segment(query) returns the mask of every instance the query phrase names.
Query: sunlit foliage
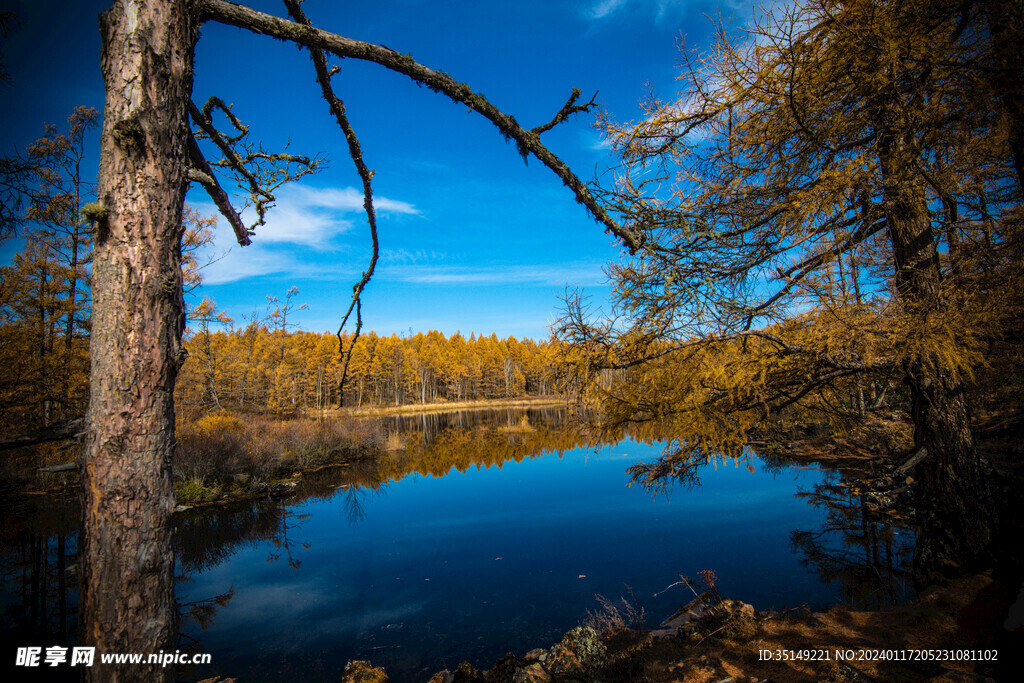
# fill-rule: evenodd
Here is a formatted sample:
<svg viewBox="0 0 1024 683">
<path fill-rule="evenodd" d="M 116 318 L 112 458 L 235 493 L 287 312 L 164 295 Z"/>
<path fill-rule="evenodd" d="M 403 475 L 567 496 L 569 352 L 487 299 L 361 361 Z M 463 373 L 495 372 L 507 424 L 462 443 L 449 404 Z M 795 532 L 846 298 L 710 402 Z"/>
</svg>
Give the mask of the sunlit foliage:
<svg viewBox="0 0 1024 683">
<path fill-rule="evenodd" d="M 634 468 L 635 477 L 650 485 L 665 477 L 685 479 L 694 466 L 718 452 L 739 453 L 752 438 L 783 438 L 795 423 L 827 422 L 838 428 L 867 416 L 904 417 L 914 426 L 913 446 L 928 456 L 918 464 L 916 577 L 924 583 L 984 560 L 995 510 L 973 435 L 971 383 L 999 346 L 1019 350 L 1022 306 L 1020 185 L 1009 135 L 1017 123 L 992 72 L 994 50 L 984 3 L 801 0 L 766 11 L 746 36 L 720 30 L 712 49 L 700 56 L 685 52 L 681 94 L 671 102 L 652 96 L 640 121 L 603 124 L 621 161 L 602 198 L 645 238 L 633 258 L 609 266 L 617 300 L 611 316 L 591 314 L 581 294 L 570 294 L 558 334 L 573 347 L 568 366 L 589 380 L 584 385 L 608 421 L 671 420 L 679 439 L 661 461 Z"/>
<path fill-rule="evenodd" d="M 909 405 L 901 376 L 907 368 L 931 368 L 958 382 L 972 379 L 994 345 L 1011 337 L 1021 312 L 1019 188 L 1008 151 L 1005 123 L 985 73 L 987 29 L 975 5 L 807 1 L 766 14 L 746 36 L 721 30 L 708 54 L 685 52 L 681 94 L 671 100 L 652 96 L 640 121 L 622 123 L 605 118 L 603 126 L 622 162 L 602 199 L 644 232 L 647 246 L 634 257 L 609 266 L 617 302 L 609 314 L 589 311 L 582 294 L 570 293 L 559 333 L 574 348 L 567 360 L 585 378 L 611 421 L 674 417 L 694 448 L 737 451 L 755 430 L 769 430 L 781 415 L 837 423 Z M 905 242 L 924 241 L 911 255 Z"/>
<path fill-rule="evenodd" d="M 24 172 L 5 188 L 4 208 L 23 246 L 12 258 L 12 263 L 0 271 L 0 422 L 18 429 L 45 427 L 53 422 L 82 414 L 87 397 L 87 343 L 90 306 L 89 269 L 91 250 L 91 230 L 79 211 L 93 195 L 93 180 L 83 167 L 87 134 L 98 125 L 98 113 L 91 108 L 79 107 L 68 117 L 66 131 L 51 125 L 24 153 L 4 160 L 5 166 L 18 166 Z"/>
<path fill-rule="evenodd" d="M 281 412 L 338 407 L 342 367 L 337 338 L 332 334 L 288 330 L 286 311 L 291 301 L 282 306 L 275 298 L 266 317 L 255 316 L 245 326 L 226 329 L 231 322 L 207 299 L 195 309 L 186 343 L 191 360 L 183 366 L 176 390 L 180 408 L 195 413 L 220 407 Z M 446 337 L 437 330 L 405 337 L 364 334 L 355 346 L 345 385 L 345 407 L 378 406 L 546 395 L 559 391 L 555 378 L 555 343 L 510 338 L 502 340 L 495 335 L 465 338 L 459 333 Z M 342 336 L 347 345 L 352 337 Z"/>
</svg>

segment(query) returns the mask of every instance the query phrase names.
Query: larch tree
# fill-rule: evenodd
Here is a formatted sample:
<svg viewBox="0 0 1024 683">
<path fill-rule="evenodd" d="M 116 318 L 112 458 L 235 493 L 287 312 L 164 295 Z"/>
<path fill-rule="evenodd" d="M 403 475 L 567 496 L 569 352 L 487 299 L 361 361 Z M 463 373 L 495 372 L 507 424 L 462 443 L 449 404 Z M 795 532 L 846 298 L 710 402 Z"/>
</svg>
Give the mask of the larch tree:
<svg viewBox="0 0 1024 683">
<path fill-rule="evenodd" d="M 332 89 L 328 55 L 371 61 L 422 84 L 485 117 L 526 156 L 533 155 L 554 172 L 606 229 L 635 247 L 637 237 L 612 219 L 573 173 L 541 141 L 541 134 L 594 103 L 580 103 L 577 90 L 549 122 L 527 130 L 467 85 L 391 49 L 313 28 L 296 1 L 284 1 L 292 21 L 222 0 L 116 0 L 100 19 L 105 94 L 97 201 L 84 210 L 94 225 L 93 288 L 90 395 L 84 462 L 84 501 L 82 640 L 104 652 L 151 652 L 173 648 L 177 618 L 173 589 L 171 517 L 175 505 L 170 467 L 175 445 L 174 387 L 184 355 L 181 336 L 184 328 L 181 264 L 182 216 L 185 193 L 191 181 L 202 186 L 229 221 L 240 244 L 248 244 L 254 226 L 244 225 L 220 179 L 229 178 L 249 194 L 260 222 L 273 202 L 276 185 L 315 169 L 319 160 L 283 153 L 269 153 L 246 139 L 247 130 L 224 103 L 213 97 L 200 106 L 192 98 L 194 48 L 203 22 L 221 22 L 308 48 L 319 85 L 343 133 L 363 184 L 368 221 L 376 244 L 371 177 L 341 100 Z M 140 666 L 89 668 L 89 675 L 106 680 L 169 678 L 169 670 Z"/>
<path fill-rule="evenodd" d="M 904 395 L 918 453 L 927 454 L 918 466 L 916 579 L 923 584 L 985 561 L 994 529 L 994 507 L 975 443 L 966 385 L 986 343 L 997 338 L 1010 310 L 1020 312 L 1018 268 L 1020 185 L 1015 181 L 1009 121 L 989 74 L 994 52 L 983 6 L 975 3 L 805 0 L 767 13 L 744 41 L 721 32 L 709 55 L 687 57 L 682 95 L 668 102 L 653 97 L 639 123 L 604 123 L 622 164 L 601 198 L 641 232 L 644 245 L 635 258 L 610 266 L 618 299 L 613 317 L 589 315 L 583 295 L 570 292 L 560 332 L 573 348 L 572 358 L 612 421 L 670 420 L 681 437 L 663 459 L 633 468 L 636 477 L 650 484 L 692 477 L 693 467 L 718 450 L 741 454 L 747 441 L 769 431 L 785 413 L 843 422 L 892 405 L 863 399 L 867 383 L 881 396 Z M 887 376 L 901 376 L 903 386 L 888 392 Z"/>
<path fill-rule="evenodd" d="M 0 160 L 0 166 L 22 171 L 0 182 L 3 219 L 25 239 L 26 245 L 14 258 L 14 265 L 0 270 L 3 294 L 0 316 L 5 327 L 4 387 L 5 429 L 46 428 L 55 422 L 80 417 L 85 404 L 86 356 L 84 351 L 89 308 L 88 271 L 92 242 L 89 227 L 80 214 L 81 207 L 94 195 L 94 183 L 85 175 L 87 131 L 98 126 L 98 112 L 88 107 L 77 107 L 68 118 L 66 131 L 52 125 L 24 153 Z M 16 371 L 29 363 L 33 368 L 28 375 Z"/>
</svg>

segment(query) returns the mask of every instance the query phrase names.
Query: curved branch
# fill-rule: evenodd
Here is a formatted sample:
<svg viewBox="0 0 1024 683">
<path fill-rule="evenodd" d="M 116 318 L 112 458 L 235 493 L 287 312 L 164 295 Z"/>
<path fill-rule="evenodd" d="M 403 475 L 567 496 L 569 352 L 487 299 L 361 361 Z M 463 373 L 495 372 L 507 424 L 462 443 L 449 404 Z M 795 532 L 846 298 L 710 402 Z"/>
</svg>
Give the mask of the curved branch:
<svg viewBox="0 0 1024 683">
<path fill-rule="evenodd" d="M 220 185 L 212 169 L 199 148 L 194 136 L 190 135 L 188 141 L 188 151 L 192 168 L 189 174 L 190 179 L 202 185 L 215 204 L 222 215 L 227 219 L 233 230 L 240 246 L 247 246 L 252 243 L 249 238 L 252 233 L 246 227 L 231 203 L 228 194 Z"/>
<path fill-rule="evenodd" d="M 574 193 L 578 202 L 586 207 L 595 218 L 604 225 L 607 232 L 616 236 L 631 253 L 644 246 L 642 234 L 616 222 L 596 200 L 584 183 L 554 154 L 541 143 L 538 134 L 525 129 L 511 116 L 506 114 L 464 83 L 460 83 L 447 74 L 436 71 L 415 61 L 412 57 L 382 46 L 338 35 L 309 26 L 283 19 L 223 0 L 198 0 L 196 4 L 200 20 L 212 20 L 302 45 L 321 49 L 339 56 L 370 61 L 402 74 L 455 101 L 466 105 L 492 122 L 506 138 L 513 139 L 522 155 L 531 153 L 556 174 Z"/>
<path fill-rule="evenodd" d="M 342 375 L 339 385 L 339 403 L 344 406 L 344 390 L 352 354 L 361 332 L 362 325 L 361 310 L 361 293 L 373 276 L 379 253 L 379 245 L 375 211 L 372 196 L 372 181 L 373 173 L 366 165 L 362 156 L 361 145 L 347 116 L 344 103 L 334 92 L 330 82 L 333 72 L 328 70 L 326 54 L 320 48 L 308 47 L 322 93 L 344 134 L 349 148 L 349 152 L 362 182 L 364 199 L 363 203 L 371 236 L 372 252 L 368 267 L 357 284 L 353 286 L 352 300 L 340 324 L 336 334 L 339 342 L 339 353 L 343 359 Z M 303 12 L 297 0 L 283 0 L 289 12 L 301 25 L 310 26 L 310 22 Z M 343 331 L 354 309 L 356 313 L 356 326 L 347 352 L 343 340 Z"/>
</svg>

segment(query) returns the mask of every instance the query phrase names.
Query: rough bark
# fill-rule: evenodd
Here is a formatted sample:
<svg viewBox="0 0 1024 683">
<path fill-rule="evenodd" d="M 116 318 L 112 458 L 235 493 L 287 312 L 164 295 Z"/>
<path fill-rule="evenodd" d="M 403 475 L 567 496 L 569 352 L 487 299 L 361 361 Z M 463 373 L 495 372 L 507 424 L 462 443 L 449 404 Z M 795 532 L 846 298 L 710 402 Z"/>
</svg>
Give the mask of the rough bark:
<svg viewBox="0 0 1024 683">
<path fill-rule="evenodd" d="M 917 467 L 915 582 L 923 587 L 977 565 L 986 559 L 995 522 L 989 485 L 980 463 L 972 430 L 970 405 L 961 376 L 926 353 L 914 353 L 904 367 L 915 433 L 915 450 L 926 449 L 928 455 Z M 929 316 L 942 314 L 941 270 L 922 182 L 912 171 L 913 147 L 900 131 L 897 97 L 892 97 L 882 106 L 878 147 L 887 222 L 894 255 L 896 295 L 913 324 L 923 324 Z"/>
<path fill-rule="evenodd" d="M 1022 40 L 1024 40 L 1024 2 L 1020 0 L 985 0 L 992 45 L 992 67 L 990 73 L 990 82 L 1002 105 L 1007 124 L 1008 137 L 1019 186 L 1024 190 L 1024 63 L 1021 59 Z"/>
<path fill-rule="evenodd" d="M 177 633 L 177 613 L 173 590 L 172 514 L 174 502 L 170 465 L 175 442 L 173 388 L 183 351 L 180 343 L 183 321 L 180 239 L 188 163 L 186 145 L 189 135 L 186 102 L 190 99 L 195 28 L 186 0 L 118 0 L 101 16 L 102 66 L 106 89 L 98 197 L 101 208 L 90 214 L 96 225 L 93 270 L 93 330 L 91 338 L 91 385 L 85 457 L 82 641 L 97 648 L 97 665 L 85 671 L 97 681 L 160 680 L 174 675 L 166 669 L 141 665 L 99 666 L 99 652 L 155 653 L 174 649 Z"/>
</svg>

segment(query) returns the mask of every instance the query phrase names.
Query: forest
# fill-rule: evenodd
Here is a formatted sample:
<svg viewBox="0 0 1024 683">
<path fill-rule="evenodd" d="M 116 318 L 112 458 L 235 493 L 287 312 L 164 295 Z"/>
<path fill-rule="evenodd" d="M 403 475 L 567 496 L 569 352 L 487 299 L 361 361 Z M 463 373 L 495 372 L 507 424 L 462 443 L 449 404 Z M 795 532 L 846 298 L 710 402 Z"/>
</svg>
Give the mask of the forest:
<svg viewBox="0 0 1024 683">
<path fill-rule="evenodd" d="M 181 409 L 193 412 L 214 408 L 265 410 L 283 413 L 339 407 L 376 407 L 550 395 L 559 393 L 556 360 L 558 344 L 552 341 L 540 342 L 471 334 L 467 339 L 457 332 L 448 338 L 436 330 L 409 336 L 379 336 L 372 331 L 361 336 L 353 351 L 341 401 L 342 358 L 338 352 L 339 340 L 335 333 L 291 332 L 251 323 L 242 329 L 211 332 L 200 323 L 196 332 L 189 337 L 186 348 L 193 359 L 179 380 L 177 400 Z M 343 334 L 340 343 L 346 347 L 351 343 L 351 334 Z"/>
</svg>

